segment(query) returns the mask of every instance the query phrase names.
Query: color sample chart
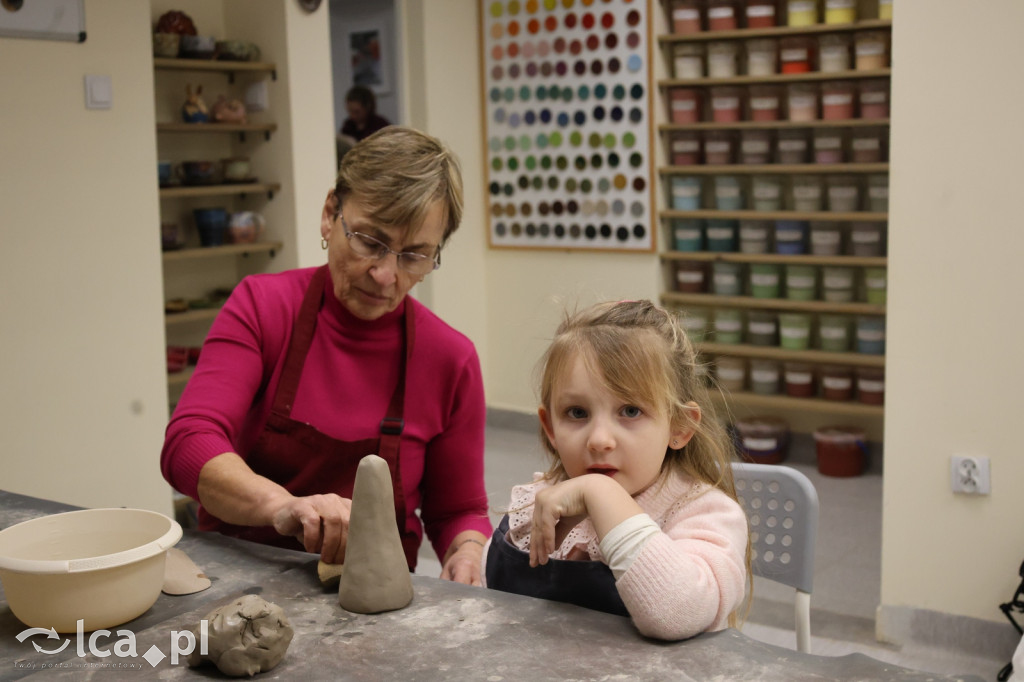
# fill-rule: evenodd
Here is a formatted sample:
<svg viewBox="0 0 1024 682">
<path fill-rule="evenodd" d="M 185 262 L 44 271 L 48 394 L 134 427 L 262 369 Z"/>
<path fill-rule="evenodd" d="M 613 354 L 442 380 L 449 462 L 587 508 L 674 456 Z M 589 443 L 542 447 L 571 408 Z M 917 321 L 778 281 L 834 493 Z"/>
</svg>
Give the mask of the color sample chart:
<svg viewBox="0 0 1024 682">
<path fill-rule="evenodd" d="M 481 0 L 482 46 L 489 229 L 489 244 L 494 247 L 651 251 L 655 248 L 651 151 L 649 0 Z"/>
</svg>

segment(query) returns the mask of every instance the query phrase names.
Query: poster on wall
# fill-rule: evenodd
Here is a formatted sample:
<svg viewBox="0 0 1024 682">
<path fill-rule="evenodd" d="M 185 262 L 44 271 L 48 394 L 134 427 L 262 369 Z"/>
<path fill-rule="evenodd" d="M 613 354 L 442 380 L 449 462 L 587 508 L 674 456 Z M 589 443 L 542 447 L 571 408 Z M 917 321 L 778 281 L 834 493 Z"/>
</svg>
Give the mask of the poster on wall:
<svg viewBox="0 0 1024 682">
<path fill-rule="evenodd" d="M 86 38 L 83 4 L 83 0 L 0 0 L 0 37 L 26 38 L 80 42 L 84 42 Z"/>
<path fill-rule="evenodd" d="M 480 0 L 481 34 L 489 244 L 492 248 L 524 248 L 617 251 L 653 251 L 656 246 L 652 155 L 650 13 L 650 0 Z"/>
<path fill-rule="evenodd" d="M 382 33 L 381 28 L 369 28 L 350 31 L 348 35 L 348 41 L 353 79 L 353 85 L 368 87 L 377 95 L 388 94 L 390 90 L 385 66 Z"/>
</svg>

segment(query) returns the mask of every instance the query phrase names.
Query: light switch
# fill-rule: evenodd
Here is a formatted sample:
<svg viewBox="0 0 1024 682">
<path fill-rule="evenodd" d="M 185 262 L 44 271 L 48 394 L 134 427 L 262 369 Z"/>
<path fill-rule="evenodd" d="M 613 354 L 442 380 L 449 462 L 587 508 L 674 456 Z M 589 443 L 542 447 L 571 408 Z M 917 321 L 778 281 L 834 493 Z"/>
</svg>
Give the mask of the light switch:
<svg viewBox="0 0 1024 682">
<path fill-rule="evenodd" d="M 112 85 L 110 76 L 106 75 L 85 75 L 85 96 L 87 109 L 110 109 L 112 106 Z"/>
</svg>

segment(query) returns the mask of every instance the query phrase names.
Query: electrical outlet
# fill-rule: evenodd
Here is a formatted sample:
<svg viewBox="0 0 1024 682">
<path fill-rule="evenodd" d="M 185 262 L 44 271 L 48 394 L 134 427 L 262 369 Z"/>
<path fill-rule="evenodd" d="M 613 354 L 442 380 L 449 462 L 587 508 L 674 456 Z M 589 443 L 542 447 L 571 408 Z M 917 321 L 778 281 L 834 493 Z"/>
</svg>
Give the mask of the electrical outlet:
<svg viewBox="0 0 1024 682">
<path fill-rule="evenodd" d="M 951 460 L 951 471 L 952 491 L 956 493 L 977 494 L 990 494 L 991 488 L 989 458 L 984 456 L 953 456 Z"/>
</svg>

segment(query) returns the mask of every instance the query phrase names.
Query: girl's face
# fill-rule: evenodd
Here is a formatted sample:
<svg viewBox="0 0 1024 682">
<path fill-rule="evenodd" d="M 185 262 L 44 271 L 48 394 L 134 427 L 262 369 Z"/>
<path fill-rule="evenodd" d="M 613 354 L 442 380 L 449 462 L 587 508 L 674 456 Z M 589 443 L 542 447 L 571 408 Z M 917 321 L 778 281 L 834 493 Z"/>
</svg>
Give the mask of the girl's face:
<svg viewBox="0 0 1024 682">
<path fill-rule="evenodd" d="M 544 431 L 559 456 L 566 473 L 570 478 L 590 473 L 612 476 L 631 496 L 640 493 L 657 480 L 670 443 L 676 448 L 682 447 L 692 436 L 692 430 L 673 429 L 666 416 L 650 406 L 629 404 L 617 397 L 589 372 L 583 360 L 577 355 L 569 365 L 569 370 L 554 385 L 549 409 L 542 406 L 539 413 Z"/>
</svg>

